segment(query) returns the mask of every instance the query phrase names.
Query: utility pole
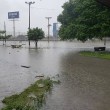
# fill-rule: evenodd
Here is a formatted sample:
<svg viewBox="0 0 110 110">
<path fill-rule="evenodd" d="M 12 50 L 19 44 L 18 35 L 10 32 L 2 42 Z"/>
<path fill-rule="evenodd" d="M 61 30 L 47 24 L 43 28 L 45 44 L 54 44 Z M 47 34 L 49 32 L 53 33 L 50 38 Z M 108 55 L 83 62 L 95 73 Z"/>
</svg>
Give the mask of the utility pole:
<svg viewBox="0 0 110 110">
<path fill-rule="evenodd" d="M 29 25 L 28 30 L 30 30 L 30 8 L 31 4 L 34 4 L 36 2 L 24 2 L 29 5 Z M 29 47 L 30 45 L 30 38 L 29 40 Z"/>
<path fill-rule="evenodd" d="M 13 35 L 15 38 L 15 19 L 13 17 Z"/>
<path fill-rule="evenodd" d="M 48 42 L 49 44 L 49 40 L 50 32 L 50 28 L 51 24 L 49 24 L 49 20 L 53 17 L 46 17 L 46 18 L 48 21 Z"/>
<path fill-rule="evenodd" d="M 14 18 L 11 20 L 9 21 L 13 21 L 13 37 L 17 36 L 14 34 L 16 33 L 15 30 L 15 21 L 18 21 Z"/>
<path fill-rule="evenodd" d="M 5 37 L 5 44 L 6 42 L 6 25 L 4 21 L 4 25 Z"/>
</svg>

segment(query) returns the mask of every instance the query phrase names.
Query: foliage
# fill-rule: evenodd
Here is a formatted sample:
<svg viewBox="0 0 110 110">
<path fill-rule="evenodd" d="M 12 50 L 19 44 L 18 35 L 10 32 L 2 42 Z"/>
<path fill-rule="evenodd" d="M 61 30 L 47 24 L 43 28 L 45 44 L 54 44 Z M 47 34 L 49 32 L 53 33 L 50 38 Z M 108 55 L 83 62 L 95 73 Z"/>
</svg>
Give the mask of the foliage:
<svg viewBox="0 0 110 110">
<path fill-rule="evenodd" d="M 6 33 L 6 31 L 0 31 L 0 39 L 7 39 L 11 37 L 13 35 L 5 35 Z"/>
<path fill-rule="evenodd" d="M 1 109 L 4 110 L 10 110 L 14 109 L 19 110 L 32 110 L 30 109 L 35 110 L 33 109 L 37 110 L 41 107 L 43 106 L 41 105 L 45 102 L 45 98 L 46 92 L 49 92 L 52 88 L 52 87 L 55 82 L 49 78 L 45 78 L 47 79 L 41 79 L 35 82 L 35 84 L 33 84 L 22 92 L 23 93 L 13 95 L 9 97 L 6 97 L 2 102 L 6 104 L 7 105 L 3 108 Z M 44 85 L 42 86 L 44 87 L 39 87 L 40 84 Z"/>
<path fill-rule="evenodd" d="M 13 35 L 8 35 L 4 36 L 0 36 L 0 39 L 7 39 L 11 37 Z"/>
<path fill-rule="evenodd" d="M 67 2 L 63 5 L 63 9 L 64 9 L 62 13 L 58 17 L 58 21 L 62 24 L 59 31 L 59 35 L 63 40 L 66 39 L 73 39 L 77 38 L 78 40 L 85 41 L 89 39 L 96 38 L 102 39 L 104 37 L 110 36 L 110 10 L 106 7 L 101 4 L 100 4 L 94 0 L 69 0 L 69 2 Z"/>
<path fill-rule="evenodd" d="M 36 42 L 41 39 L 44 38 L 44 31 L 41 29 L 37 27 L 36 28 L 30 29 L 27 34 L 28 34 L 28 39 L 31 40 L 35 41 Z"/>
<path fill-rule="evenodd" d="M 3 34 L 7 31 L 0 31 L 0 34 Z"/>
<path fill-rule="evenodd" d="M 96 58 L 109 59 L 110 61 L 110 52 L 92 52 L 88 51 L 84 51 L 79 53 L 84 56 L 96 57 Z"/>
<path fill-rule="evenodd" d="M 7 32 L 5 31 L 0 31 L 0 39 L 4 39 L 5 36 L 3 35 Z"/>
<path fill-rule="evenodd" d="M 11 37 L 13 36 L 11 35 L 6 35 L 6 39 L 10 38 Z"/>
</svg>

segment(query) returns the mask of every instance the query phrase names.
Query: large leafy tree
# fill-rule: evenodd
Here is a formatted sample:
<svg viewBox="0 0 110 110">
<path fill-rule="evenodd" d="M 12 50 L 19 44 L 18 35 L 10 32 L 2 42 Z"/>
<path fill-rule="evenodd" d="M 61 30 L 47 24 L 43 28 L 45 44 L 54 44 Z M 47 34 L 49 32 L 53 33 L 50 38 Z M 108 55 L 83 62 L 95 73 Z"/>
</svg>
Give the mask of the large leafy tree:
<svg viewBox="0 0 110 110">
<path fill-rule="evenodd" d="M 67 2 L 63 5 L 63 9 L 64 9 L 62 13 L 58 17 L 58 21 L 62 24 L 59 31 L 59 35 L 61 38 L 62 39 L 73 39 L 77 38 L 78 40 L 85 41 L 88 39 L 97 38 L 102 39 L 104 37 L 110 36 L 110 10 L 105 6 L 99 3 L 94 0 L 69 0 L 69 2 Z"/>
<path fill-rule="evenodd" d="M 36 46 L 37 48 L 37 43 L 40 39 L 44 38 L 44 31 L 41 29 L 37 27 L 32 29 L 31 29 L 27 32 L 28 36 L 28 39 L 34 41 L 35 41 Z"/>
</svg>

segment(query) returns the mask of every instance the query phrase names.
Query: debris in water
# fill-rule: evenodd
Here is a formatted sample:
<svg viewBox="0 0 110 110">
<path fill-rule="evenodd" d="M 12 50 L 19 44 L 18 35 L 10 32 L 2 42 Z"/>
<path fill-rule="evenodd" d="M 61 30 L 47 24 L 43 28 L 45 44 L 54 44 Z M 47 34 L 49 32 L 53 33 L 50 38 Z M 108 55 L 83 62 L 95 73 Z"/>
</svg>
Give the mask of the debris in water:
<svg viewBox="0 0 110 110">
<path fill-rule="evenodd" d="M 37 78 L 37 77 L 40 78 L 44 77 L 44 75 L 39 75 L 34 77 Z"/>
<path fill-rule="evenodd" d="M 44 86 L 44 84 L 38 84 L 38 87 L 43 88 Z"/>
<path fill-rule="evenodd" d="M 28 97 L 31 98 L 36 99 L 36 96 L 35 95 L 31 93 L 31 95 L 30 93 Z"/>
<path fill-rule="evenodd" d="M 30 66 L 27 66 L 21 65 L 21 67 L 28 68 L 30 68 Z"/>
</svg>

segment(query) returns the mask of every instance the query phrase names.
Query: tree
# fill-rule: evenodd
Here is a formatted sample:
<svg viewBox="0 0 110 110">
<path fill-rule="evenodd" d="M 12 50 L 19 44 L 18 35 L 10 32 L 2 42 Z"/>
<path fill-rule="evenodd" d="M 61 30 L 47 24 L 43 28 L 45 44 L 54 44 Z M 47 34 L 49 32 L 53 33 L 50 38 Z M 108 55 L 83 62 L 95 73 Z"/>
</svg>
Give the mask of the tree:
<svg viewBox="0 0 110 110">
<path fill-rule="evenodd" d="M 0 39 L 2 39 L 3 38 L 5 33 L 7 32 L 5 31 L 0 31 Z"/>
<path fill-rule="evenodd" d="M 2 39 L 3 41 L 3 46 L 4 44 L 4 40 L 5 42 L 6 44 L 6 33 L 5 35 L 6 31 L 0 31 L 0 39 Z"/>
<path fill-rule="evenodd" d="M 44 38 L 44 31 L 41 29 L 37 27 L 32 29 L 31 29 L 27 32 L 28 36 L 28 39 L 34 41 L 35 41 L 35 44 L 37 48 L 37 44 L 40 39 Z"/>
<path fill-rule="evenodd" d="M 0 39 L 2 39 L 3 41 L 3 46 L 4 44 L 4 40 L 5 42 L 6 44 L 6 39 L 10 38 L 12 35 L 6 35 L 6 31 L 0 31 Z"/>
<path fill-rule="evenodd" d="M 62 13 L 58 17 L 58 21 L 63 25 L 60 28 L 59 33 L 59 37 L 60 35 L 61 39 L 75 39 L 75 38 L 82 41 L 85 41 L 89 39 L 96 38 L 102 39 L 104 37 L 110 36 L 110 10 L 105 6 L 99 3 L 94 0 L 69 0 L 71 1 L 67 2 L 63 5 L 63 9 L 64 9 Z"/>
</svg>

